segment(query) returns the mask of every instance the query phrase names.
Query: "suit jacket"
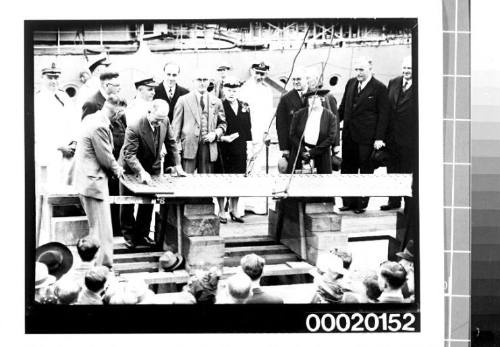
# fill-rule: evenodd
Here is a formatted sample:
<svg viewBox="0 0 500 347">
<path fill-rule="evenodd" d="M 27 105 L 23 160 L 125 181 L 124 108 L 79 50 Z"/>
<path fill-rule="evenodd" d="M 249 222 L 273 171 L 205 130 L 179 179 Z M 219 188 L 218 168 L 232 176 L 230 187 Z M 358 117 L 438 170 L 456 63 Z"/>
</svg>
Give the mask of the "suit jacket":
<svg viewBox="0 0 500 347">
<path fill-rule="evenodd" d="M 385 140 L 389 117 L 389 105 L 387 89 L 383 83 L 372 77 L 360 94 L 357 103 L 353 105 L 353 99 L 357 90 L 357 78 L 352 78 L 347 82 L 341 104 L 339 108 L 339 117 L 341 121 L 344 119 L 343 138 L 349 137 L 355 142 L 361 144 L 372 144 L 376 140 Z"/>
<path fill-rule="evenodd" d="M 124 142 L 125 130 L 127 126 L 126 118 L 124 113 L 120 118 L 115 120 L 111 123 L 112 127 L 113 143 L 114 145 L 113 154 L 116 160 L 119 158 L 120 151 L 122 146 Z M 86 101 L 82 107 L 82 120 L 88 115 L 96 112 L 101 110 L 106 100 L 102 94 L 99 89 L 93 96 Z"/>
<path fill-rule="evenodd" d="M 168 117 L 171 124 L 173 120 L 173 115 L 175 106 L 179 98 L 180 97 L 190 92 L 188 90 L 177 84 L 174 93 L 172 100 L 168 99 L 167 92 L 164 86 L 163 82 L 156 86 L 155 88 L 155 92 L 154 99 L 162 99 L 166 101 L 169 105 L 169 110 Z"/>
<path fill-rule="evenodd" d="M 323 107 L 320 123 L 320 128 L 317 145 L 309 151 L 311 158 L 315 160 L 315 163 L 318 173 L 332 173 L 331 156 L 331 147 L 333 144 L 337 135 L 337 121 L 333 113 Z M 290 132 L 290 144 L 292 145 L 292 149 L 288 167 L 288 172 L 291 172 L 293 167 L 293 162 L 298 150 L 302 153 L 305 149 L 303 140 L 299 150 L 299 142 L 305 129 L 308 117 L 308 108 L 302 108 L 294 114 L 291 125 Z M 298 164 L 296 168 L 301 168 Z M 297 162 L 299 163 L 300 157 Z"/>
<path fill-rule="evenodd" d="M 100 111 L 86 117 L 82 123 L 82 131 L 75 152 L 75 176 L 74 180 L 76 189 L 79 194 L 97 199 L 102 200 L 109 195 L 108 184 L 108 174 L 118 174 L 119 166 L 113 155 L 113 139 L 110 127 L 110 120 Z"/>
<path fill-rule="evenodd" d="M 390 117 L 388 139 L 389 141 L 398 145 L 410 147 L 415 147 L 418 130 L 417 114 L 414 100 L 413 83 L 410 87 L 404 94 L 401 93 L 402 87 L 403 77 L 399 76 L 390 81 L 388 87 L 388 91 L 390 106 Z"/>
<path fill-rule="evenodd" d="M 281 151 L 286 150 L 290 150 L 290 145 L 289 141 L 290 129 L 291 121 L 294 113 L 298 110 L 303 107 L 303 101 L 296 89 L 293 89 L 285 94 L 281 97 L 276 110 L 276 128 L 278 137 L 279 147 Z"/>
<path fill-rule="evenodd" d="M 252 291 L 252 295 L 244 302 L 247 304 L 282 304 L 284 303 L 282 298 L 266 293 L 260 288 L 253 288 Z"/>
<path fill-rule="evenodd" d="M 154 143 L 153 132 L 146 116 L 143 116 L 127 128 L 125 136 L 125 141 L 120 154 L 119 163 L 123 166 L 126 173 L 134 173 L 138 174 L 143 169 L 151 174 L 159 174 L 161 171 L 161 155 L 162 144 L 165 144 L 167 152 L 165 159 L 166 166 L 180 165 L 180 160 L 174 136 L 168 118 L 164 122 L 160 122 L 159 127 L 160 135 L 158 148 L 154 149 Z"/>
<path fill-rule="evenodd" d="M 176 140 L 182 147 L 182 159 L 195 159 L 196 157 L 200 140 L 201 114 L 201 109 L 198 98 L 198 93 L 193 91 L 179 98 L 174 110 L 174 116 L 172 125 L 174 132 L 174 136 Z M 218 138 L 224 134 L 227 126 L 225 118 L 224 110 L 221 100 L 208 94 L 208 101 L 206 106 L 208 111 L 208 132 L 216 132 Z M 210 154 L 210 161 L 215 162 L 218 156 L 217 143 L 218 142 L 214 141 L 209 144 Z"/>
</svg>

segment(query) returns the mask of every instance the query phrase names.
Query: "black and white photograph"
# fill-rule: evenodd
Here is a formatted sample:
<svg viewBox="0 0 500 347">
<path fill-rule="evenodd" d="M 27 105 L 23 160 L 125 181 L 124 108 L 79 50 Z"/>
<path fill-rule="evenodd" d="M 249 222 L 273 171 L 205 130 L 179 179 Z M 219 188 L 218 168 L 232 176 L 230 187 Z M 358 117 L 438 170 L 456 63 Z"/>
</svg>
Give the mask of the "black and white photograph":
<svg viewBox="0 0 500 347">
<path fill-rule="evenodd" d="M 420 258 L 425 247 L 420 244 L 419 164 L 419 21 L 415 18 L 267 18 L 248 19 L 78 20 L 25 20 L 26 102 L 26 166 L 31 172 L 26 181 L 28 211 L 26 239 L 26 329 L 27 333 L 146 332 L 162 333 L 255 332 L 420 332 Z M 57 314 L 65 318 L 55 325 L 47 319 Z M 166 316 L 162 321 L 152 317 L 152 313 Z M 89 318 L 74 325 L 82 314 Z M 239 311 L 246 320 L 233 317 Z"/>
</svg>

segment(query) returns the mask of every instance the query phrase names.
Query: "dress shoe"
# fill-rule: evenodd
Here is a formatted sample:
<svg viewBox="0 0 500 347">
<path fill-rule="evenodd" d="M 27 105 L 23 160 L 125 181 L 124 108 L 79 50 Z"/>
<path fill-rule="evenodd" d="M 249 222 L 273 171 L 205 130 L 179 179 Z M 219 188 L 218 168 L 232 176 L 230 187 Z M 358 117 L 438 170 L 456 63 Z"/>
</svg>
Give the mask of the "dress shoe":
<svg viewBox="0 0 500 347">
<path fill-rule="evenodd" d="M 398 205 L 387 204 L 385 205 L 380 206 L 380 210 L 385 211 L 391 210 L 394 209 L 398 209 L 402 206 Z"/>
<path fill-rule="evenodd" d="M 230 211 L 230 216 L 232 221 L 240 223 L 244 223 L 244 221 L 241 217 L 237 217 L 231 212 Z"/>
<path fill-rule="evenodd" d="M 156 242 L 149 237 L 147 236 L 146 236 L 141 239 L 140 238 L 140 243 L 144 245 L 149 246 L 151 247 L 156 246 Z"/>
<path fill-rule="evenodd" d="M 344 211 L 348 211 L 354 209 L 350 206 L 341 206 L 343 207 L 339 207 L 339 211 L 344 212 Z"/>
<path fill-rule="evenodd" d="M 360 208 L 356 208 L 355 210 L 354 208 L 354 213 L 356 214 L 360 214 L 365 212 L 365 209 Z"/>
<path fill-rule="evenodd" d="M 137 244 L 131 240 L 124 240 L 124 246 L 125 244 L 126 248 L 131 249 L 131 250 L 136 248 L 137 246 Z"/>
<path fill-rule="evenodd" d="M 225 224 L 227 223 L 227 218 L 223 217 L 221 217 L 219 216 L 220 223 Z"/>
</svg>

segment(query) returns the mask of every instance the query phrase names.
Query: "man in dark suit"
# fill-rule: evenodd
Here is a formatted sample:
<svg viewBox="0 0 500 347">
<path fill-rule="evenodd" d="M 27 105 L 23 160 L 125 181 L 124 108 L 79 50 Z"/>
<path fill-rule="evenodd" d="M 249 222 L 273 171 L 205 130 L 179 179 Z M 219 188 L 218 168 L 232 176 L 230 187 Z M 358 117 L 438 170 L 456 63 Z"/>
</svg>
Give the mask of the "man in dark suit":
<svg viewBox="0 0 500 347">
<path fill-rule="evenodd" d="M 291 78 L 293 85 L 293 89 L 282 96 L 281 97 L 276 110 L 276 127 L 279 145 L 279 147 L 284 157 L 288 158 L 290 154 L 290 147 L 289 138 L 291 121 L 295 112 L 302 108 L 304 103 L 302 97 L 307 90 L 307 83 L 304 71 L 299 69 Z"/>
<path fill-rule="evenodd" d="M 96 112 L 101 109 L 107 98 L 111 94 L 118 94 L 120 91 L 119 73 L 111 70 L 105 70 L 100 75 L 100 86 L 98 91 L 83 104 L 82 109 L 82 120 L 88 115 Z M 121 148 L 124 142 L 125 130 L 127 126 L 125 113 L 122 109 L 120 114 L 111 121 L 111 128 L 114 146 L 113 151 L 114 158 L 118 160 Z M 120 227 L 119 206 L 117 205 L 111 205 L 111 214 L 113 229 L 113 235 L 117 236 L 121 235 Z M 119 184 L 118 180 L 114 178 L 110 178 L 108 182 L 110 195 L 114 196 L 119 194 Z"/>
<path fill-rule="evenodd" d="M 265 263 L 265 259 L 253 253 L 245 256 L 241 259 L 240 264 L 243 271 L 252 281 L 251 292 L 251 296 L 244 302 L 247 304 L 283 304 L 283 299 L 279 297 L 267 293 L 260 287 L 260 280 L 262 276 Z"/>
<path fill-rule="evenodd" d="M 101 246 L 96 263 L 98 265 L 104 265 L 110 268 L 113 266 L 113 236 L 109 203 L 108 176 L 120 177 L 123 173 L 123 169 L 118 163 L 113 155 L 113 139 L 110 128 L 112 120 L 120 116 L 123 109 L 126 105 L 126 101 L 113 94 L 108 96 L 101 110 L 86 117 L 82 123 L 82 132 L 77 144 L 75 155 L 75 186 L 88 219 L 90 235 L 99 240 Z"/>
<path fill-rule="evenodd" d="M 417 135 L 418 131 L 417 117 L 414 99 L 412 80 L 412 70 L 411 57 L 409 56 L 404 59 L 402 66 L 402 75 L 393 79 L 389 82 L 388 91 L 390 106 L 390 117 L 387 148 L 390 154 L 390 161 L 387 167 L 387 173 L 412 173 L 414 168 L 414 161 Z M 380 207 L 381 210 L 399 209 L 401 205 L 401 197 L 390 197 L 387 204 Z M 405 196 L 405 210 L 408 201 Z"/>
<path fill-rule="evenodd" d="M 180 73 L 180 67 L 176 64 L 171 62 L 167 62 L 164 67 L 164 71 L 165 77 L 163 81 L 155 88 L 155 94 L 154 99 L 162 99 L 166 101 L 169 105 L 169 112 L 168 117 L 171 124 L 173 120 L 173 112 L 178 99 L 189 92 L 187 89 L 177 84 L 177 79 Z"/>
<path fill-rule="evenodd" d="M 148 111 L 127 128 L 124 145 L 121 151 L 119 162 L 124 168 L 125 173 L 132 173 L 138 175 L 141 182 L 148 184 L 152 183 L 151 175 L 158 175 L 162 172 L 161 163 L 162 144 L 166 149 L 166 166 L 175 167 L 179 175 L 185 175 L 180 164 L 180 158 L 168 117 L 169 106 L 166 101 L 158 99 L 153 101 Z M 149 236 L 153 205 L 149 204 L 139 205 L 136 220 L 134 216 L 134 205 L 128 204 L 122 204 L 120 211 L 121 227 L 127 248 L 135 248 L 137 244 L 155 245 L 154 241 Z M 129 195 L 132 193 L 120 182 L 120 195 Z"/>
<path fill-rule="evenodd" d="M 339 110 L 340 121 L 344 121 L 342 140 L 342 161 L 341 174 L 371 174 L 374 170 L 369 158 L 373 150 L 377 150 L 385 146 L 386 131 L 389 118 L 389 104 L 386 86 L 372 76 L 372 61 L 365 57 L 361 57 L 353 64 L 356 76 L 348 81 L 345 90 Z M 340 208 L 341 211 L 354 210 L 355 213 L 363 213 L 368 204 L 369 197 L 344 197 L 343 202 L 344 206 Z"/>
</svg>

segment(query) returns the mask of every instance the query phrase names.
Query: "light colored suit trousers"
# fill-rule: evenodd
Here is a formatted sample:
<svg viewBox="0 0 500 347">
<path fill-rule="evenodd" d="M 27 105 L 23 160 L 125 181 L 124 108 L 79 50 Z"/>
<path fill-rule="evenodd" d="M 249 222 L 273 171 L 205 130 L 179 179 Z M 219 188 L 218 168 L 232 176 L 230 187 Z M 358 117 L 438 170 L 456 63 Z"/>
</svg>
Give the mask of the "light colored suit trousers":
<svg viewBox="0 0 500 347">
<path fill-rule="evenodd" d="M 96 264 L 99 265 L 103 265 L 111 268 L 113 264 L 113 235 L 109 200 L 106 198 L 102 200 L 95 199 L 91 197 L 84 196 L 80 194 L 79 197 L 88 219 L 90 236 L 97 240 L 99 240 L 101 244 L 97 255 Z"/>
</svg>

